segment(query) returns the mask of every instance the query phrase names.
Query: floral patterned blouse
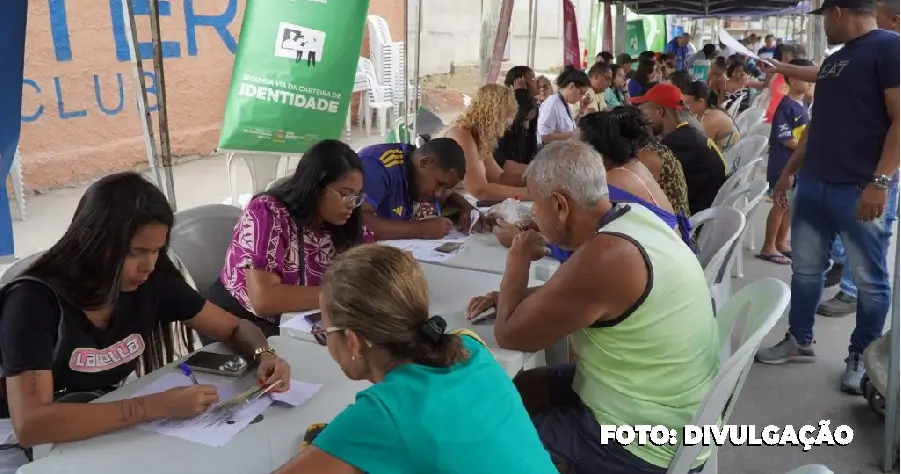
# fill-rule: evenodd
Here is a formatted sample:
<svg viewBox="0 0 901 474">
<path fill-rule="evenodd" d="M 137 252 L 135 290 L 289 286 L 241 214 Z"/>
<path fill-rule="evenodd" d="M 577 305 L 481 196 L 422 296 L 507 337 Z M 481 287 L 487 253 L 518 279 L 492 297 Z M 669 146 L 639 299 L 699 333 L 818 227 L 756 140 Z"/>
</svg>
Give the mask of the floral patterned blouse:
<svg viewBox="0 0 901 474">
<path fill-rule="evenodd" d="M 245 309 L 255 314 L 247 295 L 245 269 L 257 269 L 279 274 L 283 284 L 309 286 L 319 286 L 325 272 L 336 252 L 329 232 L 305 229 L 299 232 L 295 221 L 285 206 L 276 198 L 269 196 L 259 196 L 250 201 L 235 228 L 220 278 L 228 292 L 238 300 Z M 363 240 L 368 243 L 374 241 L 373 233 L 364 227 Z M 275 323 L 278 317 L 264 318 Z"/>
</svg>

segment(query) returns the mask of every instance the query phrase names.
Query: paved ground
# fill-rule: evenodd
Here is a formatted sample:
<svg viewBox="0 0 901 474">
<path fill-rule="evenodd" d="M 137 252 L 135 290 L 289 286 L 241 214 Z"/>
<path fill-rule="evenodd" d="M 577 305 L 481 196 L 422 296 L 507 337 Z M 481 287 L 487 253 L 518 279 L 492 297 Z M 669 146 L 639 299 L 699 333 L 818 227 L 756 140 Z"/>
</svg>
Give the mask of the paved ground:
<svg viewBox="0 0 901 474">
<path fill-rule="evenodd" d="M 817 318 L 817 351 L 821 358 L 814 364 L 778 366 L 754 366 L 745 385 L 731 422 L 740 424 L 769 425 L 815 425 L 821 420 L 830 420 L 832 427 L 845 423 L 854 429 L 854 440 L 848 447 L 815 447 L 807 454 L 797 447 L 727 447 L 720 450 L 719 471 L 725 474 L 780 474 L 805 464 L 818 463 L 827 465 L 837 474 L 872 473 L 881 472 L 876 466 L 881 457 L 884 424 L 867 406 L 863 398 L 843 394 L 838 389 L 839 378 L 844 366 L 848 337 L 854 324 L 853 316 L 841 319 Z M 49 247 L 64 231 L 85 187 L 53 191 L 45 195 L 32 197 L 28 200 L 27 221 L 15 223 L 17 254 L 21 257 Z M 222 202 L 230 196 L 224 158 L 214 157 L 190 162 L 174 167 L 177 204 L 181 210 L 203 204 Z M 764 276 L 773 276 L 789 282 L 790 269 L 755 260 L 751 251 L 745 250 L 745 279 L 734 281 L 736 290 L 748 282 Z M 763 223 L 769 204 L 762 204 L 752 218 L 757 224 L 757 233 L 763 233 Z M 239 188 L 244 192 L 250 192 L 250 178 L 243 166 L 239 166 Z M 785 326 L 784 319 L 764 343 L 774 343 L 781 339 Z M 379 141 L 379 137 L 352 140 L 353 147 Z M 825 297 L 831 297 L 834 291 L 830 291 Z"/>
</svg>

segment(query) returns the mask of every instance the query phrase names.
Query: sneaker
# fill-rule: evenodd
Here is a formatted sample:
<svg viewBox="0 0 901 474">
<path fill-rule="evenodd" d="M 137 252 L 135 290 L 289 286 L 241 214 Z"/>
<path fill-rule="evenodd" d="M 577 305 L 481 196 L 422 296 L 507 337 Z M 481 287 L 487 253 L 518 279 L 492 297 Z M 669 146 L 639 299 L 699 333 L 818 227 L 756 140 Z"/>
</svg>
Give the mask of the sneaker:
<svg viewBox="0 0 901 474">
<path fill-rule="evenodd" d="M 852 353 L 845 359 L 846 365 L 841 381 L 841 390 L 847 393 L 861 395 L 861 380 L 865 373 L 865 369 L 860 354 Z"/>
<path fill-rule="evenodd" d="M 834 263 L 826 273 L 826 278 L 824 288 L 829 288 L 838 285 L 841 281 L 842 274 L 844 269 L 844 265 L 842 264 Z"/>
<path fill-rule="evenodd" d="M 853 297 L 842 291 L 840 291 L 835 297 L 819 305 L 817 312 L 819 314 L 828 317 L 843 317 L 855 313 L 857 309 L 857 298 Z"/>
<path fill-rule="evenodd" d="M 759 350 L 755 357 L 756 361 L 761 363 L 774 365 L 781 364 L 788 362 L 814 362 L 816 357 L 815 353 L 810 342 L 803 345 L 798 343 L 793 336 L 787 334 L 784 340 L 772 347 Z"/>
</svg>

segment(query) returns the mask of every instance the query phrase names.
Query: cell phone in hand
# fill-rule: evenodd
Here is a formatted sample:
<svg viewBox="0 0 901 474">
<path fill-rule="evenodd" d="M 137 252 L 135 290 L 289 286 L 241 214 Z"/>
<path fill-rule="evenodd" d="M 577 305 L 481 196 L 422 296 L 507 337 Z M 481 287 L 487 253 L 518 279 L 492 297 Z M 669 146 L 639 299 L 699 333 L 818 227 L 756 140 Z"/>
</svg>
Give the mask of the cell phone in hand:
<svg viewBox="0 0 901 474">
<path fill-rule="evenodd" d="M 441 245 L 435 248 L 436 251 L 447 254 L 453 253 L 460 249 L 463 243 L 457 242 L 449 242 Z"/>
</svg>

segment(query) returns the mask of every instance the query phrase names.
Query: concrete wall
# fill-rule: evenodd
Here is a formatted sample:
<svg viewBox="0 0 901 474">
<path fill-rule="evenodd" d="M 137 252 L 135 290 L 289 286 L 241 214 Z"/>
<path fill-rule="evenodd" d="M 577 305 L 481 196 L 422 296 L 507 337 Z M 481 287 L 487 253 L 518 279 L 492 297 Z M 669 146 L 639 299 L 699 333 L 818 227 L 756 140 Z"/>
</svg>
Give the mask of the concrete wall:
<svg viewBox="0 0 901 474">
<path fill-rule="evenodd" d="M 129 169 L 147 162 L 136 105 L 132 71 L 121 14 L 121 0 L 48 0 L 30 2 L 25 71 L 21 149 L 26 188 L 45 189 L 89 180 L 107 173 Z M 172 150 L 174 155 L 209 154 L 216 147 L 223 108 L 246 0 L 161 0 L 162 25 Z M 421 74 L 450 72 L 451 65 L 476 64 L 479 56 L 479 0 L 426 1 Z M 560 1 L 540 0 L 537 66 L 541 68 L 558 65 L 562 54 Z M 528 21 L 528 1 L 519 0 L 515 8 L 511 56 L 514 62 L 525 62 Z M 387 18 L 395 40 L 403 40 L 403 0 L 371 0 L 370 12 Z M 150 41 L 146 0 L 134 0 L 139 26 L 139 39 Z M 586 32 L 590 0 L 575 0 L 583 38 Z M 151 109 L 156 107 L 156 77 L 147 72 Z M 149 45 L 142 45 L 145 57 L 150 57 Z M 366 38 L 362 51 L 369 51 Z"/>
</svg>

